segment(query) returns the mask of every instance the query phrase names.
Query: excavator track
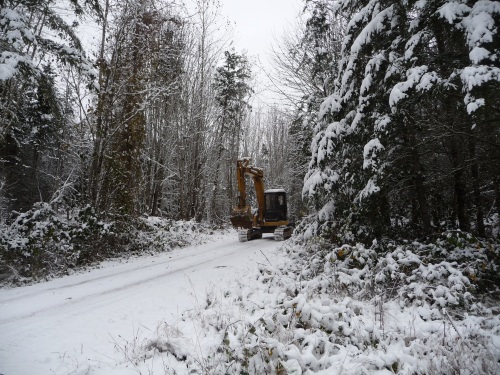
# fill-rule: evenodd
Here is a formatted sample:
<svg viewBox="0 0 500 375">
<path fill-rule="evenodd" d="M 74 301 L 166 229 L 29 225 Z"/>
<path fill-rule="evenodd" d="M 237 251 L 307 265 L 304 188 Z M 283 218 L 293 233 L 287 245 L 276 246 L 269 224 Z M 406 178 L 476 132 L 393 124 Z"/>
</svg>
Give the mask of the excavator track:
<svg viewBox="0 0 500 375">
<path fill-rule="evenodd" d="M 251 232 L 251 230 L 242 229 L 244 230 L 238 230 L 238 236 L 239 242 L 247 242 L 249 239 L 249 232 Z"/>
<path fill-rule="evenodd" d="M 274 232 L 274 239 L 277 241 L 282 241 L 287 239 L 290 238 L 293 232 L 293 228 L 289 226 L 279 226 Z"/>
<path fill-rule="evenodd" d="M 246 242 L 250 240 L 261 238 L 262 238 L 262 232 L 259 230 L 254 228 L 252 229 L 240 229 L 238 232 L 238 237 L 240 242 Z"/>
</svg>

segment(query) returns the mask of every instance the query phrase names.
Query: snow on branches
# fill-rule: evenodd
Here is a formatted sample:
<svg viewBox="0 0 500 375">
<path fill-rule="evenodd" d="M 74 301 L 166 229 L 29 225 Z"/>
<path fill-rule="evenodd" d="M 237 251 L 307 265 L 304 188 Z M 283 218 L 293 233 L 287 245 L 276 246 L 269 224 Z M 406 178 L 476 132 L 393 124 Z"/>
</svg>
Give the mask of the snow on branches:
<svg viewBox="0 0 500 375">
<path fill-rule="evenodd" d="M 408 155 L 408 161 L 415 166 L 409 169 L 419 183 L 421 198 L 420 206 L 425 211 L 423 180 L 417 176 L 422 174 L 419 151 L 415 148 L 419 141 L 421 129 L 416 124 L 428 111 L 424 124 L 432 120 L 432 111 L 463 113 L 469 129 L 474 129 L 477 116 L 485 123 L 491 122 L 483 116 L 495 116 L 496 89 L 500 83 L 498 39 L 500 3 L 492 1 L 425 1 L 339 0 L 330 9 L 333 18 L 350 20 L 345 32 L 334 86 L 318 111 L 318 124 L 311 148 L 312 156 L 303 191 L 305 195 L 323 196 L 322 204 L 333 201 L 335 207 L 351 207 L 352 203 L 363 209 L 374 193 L 387 194 L 402 175 L 394 166 Z M 338 211 L 336 216 L 346 216 L 350 210 Z M 336 176 L 335 181 L 317 176 Z M 375 144 L 384 145 L 371 153 Z M 328 189 L 333 183 L 336 187 L 335 191 Z M 429 215 L 424 211 L 421 216 Z"/>
<path fill-rule="evenodd" d="M 97 76 L 97 72 L 91 62 L 86 57 L 79 39 L 71 26 L 56 13 L 53 7 L 24 1 L 16 2 L 7 1 L 0 10 L 0 44 L 1 48 L 0 59 L 0 81 L 4 81 L 12 78 L 21 73 L 25 73 L 29 76 L 39 76 L 42 72 L 40 62 L 49 61 L 48 56 L 54 57 L 64 63 L 69 63 L 81 71 L 84 75 L 94 80 Z M 43 20 L 35 25 L 28 20 L 34 17 Z M 58 36 L 53 38 L 52 33 Z"/>
</svg>

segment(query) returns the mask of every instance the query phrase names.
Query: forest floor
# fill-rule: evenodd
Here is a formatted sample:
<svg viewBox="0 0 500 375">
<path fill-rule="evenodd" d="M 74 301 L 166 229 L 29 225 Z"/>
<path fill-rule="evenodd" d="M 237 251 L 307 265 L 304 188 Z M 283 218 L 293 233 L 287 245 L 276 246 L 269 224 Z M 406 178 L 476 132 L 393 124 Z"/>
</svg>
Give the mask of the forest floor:
<svg viewBox="0 0 500 375">
<path fill-rule="evenodd" d="M 332 248 L 321 243 L 301 245 L 296 241 L 275 242 L 271 235 L 256 241 L 238 243 L 236 232 L 209 234 L 205 243 L 154 255 L 103 262 L 99 268 L 33 285 L 0 290 L 0 375 L 46 374 L 311 374 L 491 374 L 500 373 L 500 306 L 497 299 L 485 296 L 481 301 L 470 293 L 472 277 L 451 260 L 457 253 L 452 251 L 446 255 L 450 260 L 430 264 L 424 256 L 430 248 L 413 242 L 406 248 L 396 246 L 375 263 L 375 253 L 361 245 Z M 465 246 L 456 246 L 462 257 L 471 250 Z"/>
</svg>

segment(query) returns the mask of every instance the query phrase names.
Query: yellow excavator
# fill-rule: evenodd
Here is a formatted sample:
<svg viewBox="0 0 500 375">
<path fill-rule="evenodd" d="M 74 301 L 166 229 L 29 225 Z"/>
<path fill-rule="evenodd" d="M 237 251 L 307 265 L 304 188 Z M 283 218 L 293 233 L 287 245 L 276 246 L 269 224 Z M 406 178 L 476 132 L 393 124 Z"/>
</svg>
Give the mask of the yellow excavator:
<svg viewBox="0 0 500 375">
<path fill-rule="evenodd" d="M 252 166 L 250 158 L 237 159 L 237 174 L 238 192 L 239 192 L 237 205 L 233 209 L 231 217 L 231 222 L 234 227 L 238 229 L 239 241 L 243 242 L 254 239 L 261 238 L 263 233 L 274 233 L 274 240 L 285 240 L 291 237 L 293 232 L 293 228 L 287 219 L 287 211 L 286 192 L 282 189 L 276 189 L 264 190 L 263 169 Z M 253 214 L 251 208 L 247 201 L 245 176 L 249 176 L 253 179 L 258 205 L 258 209 Z"/>
</svg>

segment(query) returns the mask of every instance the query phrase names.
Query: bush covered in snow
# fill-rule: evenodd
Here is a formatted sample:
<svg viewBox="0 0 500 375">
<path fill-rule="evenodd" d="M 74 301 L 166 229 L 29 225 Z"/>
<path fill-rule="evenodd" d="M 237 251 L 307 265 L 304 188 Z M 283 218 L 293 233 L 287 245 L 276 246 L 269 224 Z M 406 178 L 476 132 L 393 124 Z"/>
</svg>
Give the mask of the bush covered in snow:
<svg viewBox="0 0 500 375">
<path fill-rule="evenodd" d="M 22 283 L 40 280 L 49 277 L 66 274 L 73 269 L 97 262 L 107 258 L 124 255 L 165 251 L 190 244 L 204 239 L 203 234 L 211 233 L 211 227 L 195 222 L 174 221 L 157 217 L 143 217 L 129 222 L 106 222 L 98 218 L 91 206 L 66 210 L 58 210 L 48 203 L 38 203 L 30 210 L 21 214 L 10 224 L 0 224 L 0 283 Z"/>
<path fill-rule="evenodd" d="M 168 251 L 174 248 L 182 247 L 204 241 L 207 235 L 213 233 L 213 228 L 205 223 L 199 223 L 194 220 L 188 221 L 179 221 L 153 216 L 149 216 L 140 218 L 137 224 L 137 235 L 134 241 L 135 246 L 142 251 Z"/>
<path fill-rule="evenodd" d="M 319 277 L 323 281 L 317 287 L 346 293 L 357 298 L 371 298 L 375 296 L 383 296 L 388 299 L 398 298 L 402 303 L 417 305 L 427 304 L 433 308 L 450 307 L 471 308 L 478 297 L 485 298 L 498 293 L 497 285 L 500 285 L 500 244 L 478 239 L 470 235 L 457 231 L 444 233 L 432 243 L 426 243 L 403 241 L 403 243 L 374 241 L 371 247 L 366 247 L 362 244 L 333 247 L 321 239 L 308 242 L 308 254 L 314 254 L 314 259 L 305 274 L 323 271 Z"/>
<path fill-rule="evenodd" d="M 167 326 L 154 341 L 155 345 L 185 363 L 191 373 L 224 374 L 393 374 L 491 374 L 500 372 L 499 258 L 500 244 L 479 240 L 460 232 L 444 233 L 432 243 L 406 242 L 374 242 L 370 248 L 360 244 L 337 246 L 315 236 L 303 243 L 297 242 L 282 249 L 287 253 L 277 265 L 275 259 L 260 267 L 258 274 L 238 281 L 238 287 L 224 289 L 218 297 L 208 294 L 205 305 L 185 313 L 183 319 L 186 328 L 195 325 L 198 336 L 191 351 L 181 332 L 173 336 Z M 155 354 L 148 345 L 148 358 Z"/>
<path fill-rule="evenodd" d="M 55 275 L 65 273 L 70 269 L 91 261 L 99 257 L 99 253 L 107 251 L 105 244 L 112 236 L 112 225 L 99 220 L 90 206 L 73 210 L 69 212 L 56 211 L 49 203 L 38 203 L 30 210 L 21 214 L 10 224 L 4 224 L 0 226 L 0 265 L 3 269 L 3 281 L 20 282 L 40 279 L 49 275 Z"/>
</svg>

